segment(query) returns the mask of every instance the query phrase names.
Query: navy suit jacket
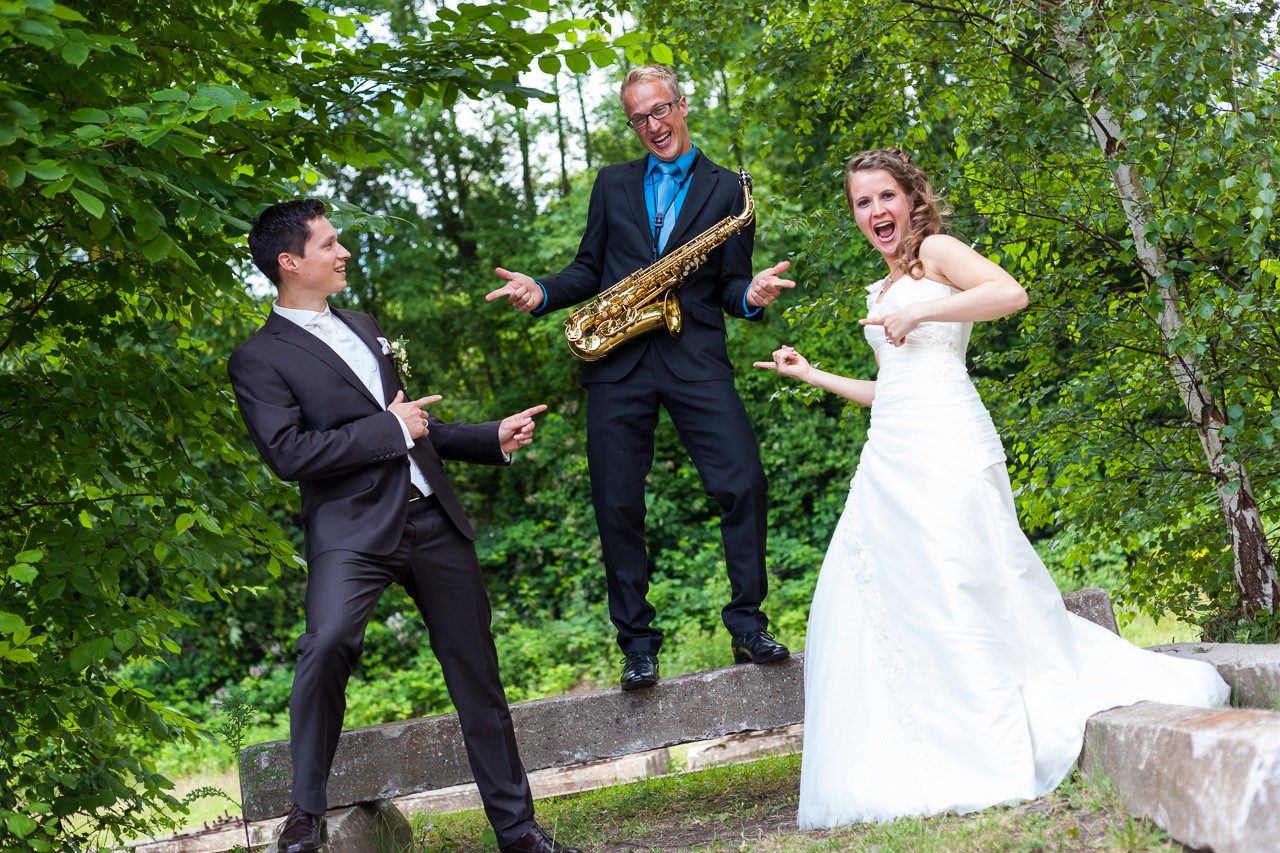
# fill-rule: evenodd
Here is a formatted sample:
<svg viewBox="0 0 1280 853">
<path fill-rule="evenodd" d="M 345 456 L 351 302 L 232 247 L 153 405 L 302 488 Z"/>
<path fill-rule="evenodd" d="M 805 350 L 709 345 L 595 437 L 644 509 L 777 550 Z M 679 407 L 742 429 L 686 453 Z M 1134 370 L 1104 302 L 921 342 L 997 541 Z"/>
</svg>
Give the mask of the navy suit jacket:
<svg viewBox="0 0 1280 853">
<path fill-rule="evenodd" d="M 331 312 L 353 330 L 378 358 L 384 400 L 376 400 L 342 358 L 324 342 L 291 321 L 272 311 L 262 328 L 232 354 L 227 367 L 243 420 L 264 461 L 279 478 L 300 483 L 302 520 L 307 559 L 334 548 L 384 556 L 396 548 L 404 531 L 410 485 L 409 454 L 413 456 L 452 522 L 472 541 L 477 537 L 444 473 L 441 459 L 508 465 L 498 441 L 498 421 L 481 424 L 446 423 L 429 414 L 429 433 L 407 449 L 398 416 L 384 408 L 403 387 L 393 363 L 376 340 L 384 334 L 371 316 L 362 313 L 333 308 Z"/>
<path fill-rule="evenodd" d="M 678 292 L 684 320 L 684 332 L 677 338 L 661 328 L 624 343 L 602 359 L 582 364 L 582 383 L 611 382 L 623 379 L 637 363 L 645 346 L 653 346 L 671 371 L 684 380 L 732 379 L 733 371 L 726 349 L 724 315 L 745 318 L 744 297 L 752 279 L 751 263 L 754 235 L 754 221 L 711 252 L 703 265 L 688 277 Z M 647 157 L 606 167 L 599 172 L 592 191 L 586 226 L 576 258 L 563 271 L 539 280 L 546 292 L 546 301 L 535 313 L 540 315 L 590 299 L 627 276 L 652 263 L 652 231 L 643 191 Z M 700 154 L 664 254 L 668 254 L 744 206 L 738 173 L 716 164 Z M 758 319 L 764 312 L 757 312 L 749 319 Z"/>
</svg>

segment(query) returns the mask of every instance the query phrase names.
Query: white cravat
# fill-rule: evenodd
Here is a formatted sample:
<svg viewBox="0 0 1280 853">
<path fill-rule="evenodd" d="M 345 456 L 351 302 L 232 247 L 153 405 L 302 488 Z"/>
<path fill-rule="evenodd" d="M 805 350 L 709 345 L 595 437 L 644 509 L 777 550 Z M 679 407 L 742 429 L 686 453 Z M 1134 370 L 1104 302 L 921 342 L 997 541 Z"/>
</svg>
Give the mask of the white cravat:
<svg viewBox="0 0 1280 853">
<path fill-rule="evenodd" d="M 375 400 L 383 401 L 384 409 L 387 404 L 384 400 L 380 370 L 377 360 L 369 348 L 347 324 L 338 319 L 328 308 L 321 312 L 311 312 L 294 309 L 282 309 L 278 304 L 273 306 L 273 310 L 299 325 L 325 343 L 346 362 L 356 376 L 368 390 Z M 415 460 L 410 455 L 411 483 L 424 495 L 430 495 L 433 491 Z M 398 418 L 407 447 L 412 447 L 414 442 L 405 423 Z"/>
</svg>

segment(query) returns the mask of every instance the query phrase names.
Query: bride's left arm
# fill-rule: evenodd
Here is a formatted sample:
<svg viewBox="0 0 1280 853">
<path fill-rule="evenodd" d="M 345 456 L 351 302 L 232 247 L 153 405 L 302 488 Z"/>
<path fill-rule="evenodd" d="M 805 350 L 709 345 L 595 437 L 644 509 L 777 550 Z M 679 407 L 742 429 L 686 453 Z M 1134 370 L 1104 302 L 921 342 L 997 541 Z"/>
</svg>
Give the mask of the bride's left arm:
<svg viewBox="0 0 1280 853">
<path fill-rule="evenodd" d="M 961 292 L 947 298 L 917 304 L 917 321 L 968 322 L 994 320 L 1016 312 L 1028 306 L 1028 297 L 1022 286 L 1000 266 L 950 235 L 936 234 L 926 238 L 920 246 L 920 259 L 924 262 L 926 276 L 957 288 Z"/>
</svg>

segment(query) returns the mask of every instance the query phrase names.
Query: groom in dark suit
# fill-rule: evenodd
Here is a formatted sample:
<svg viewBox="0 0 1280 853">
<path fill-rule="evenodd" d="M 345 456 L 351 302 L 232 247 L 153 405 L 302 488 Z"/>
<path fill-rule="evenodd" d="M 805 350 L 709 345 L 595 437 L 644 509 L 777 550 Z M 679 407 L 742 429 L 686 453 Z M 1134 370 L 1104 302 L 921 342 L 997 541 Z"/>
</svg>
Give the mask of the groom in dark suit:
<svg viewBox="0 0 1280 853">
<path fill-rule="evenodd" d="M 362 650 L 365 629 L 374 605 L 390 583 L 403 585 L 421 612 L 460 722 L 471 768 L 501 849 L 521 853 L 577 853 L 556 843 L 535 823 L 529 784 L 518 754 L 490 627 L 490 609 L 474 547 L 475 533 L 443 471 L 441 459 L 508 465 L 511 453 L 530 442 L 539 405 L 498 422 L 446 424 L 425 411 L 439 396 L 408 400 L 380 328 L 370 315 L 330 307 L 326 299 L 344 289 L 349 257 L 319 200 L 300 200 L 269 206 L 255 221 L 248 237 L 254 263 L 277 287 L 278 297 L 264 326 L 231 356 L 228 370 L 243 419 L 266 464 L 282 479 L 299 482 L 308 576 L 305 604 L 306 623 L 289 706 L 294 804 L 277 841 L 280 853 L 315 851 L 323 844 L 327 780 L 342 725 L 347 679 Z"/>
<path fill-rule="evenodd" d="M 726 348 L 724 315 L 755 320 L 790 282 L 777 276 L 790 267 L 786 260 L 751 277 L 754 227 L 749 226 L 710 252 L 707 261 L 688 277 L 679 291 L 685 326 L 679 337 L 661 329 L 630 340 L 598 360 L 583 364 L 581 380 L 588 390 L 588 457 L 593 499 L 607 577 L 610 614 L 624 658 L 620 685 L 626 691 L 655 684 L 663 633 L 652 624 L 656 612 L 647 600 L 648 568 L 644 531 L 645 507 L 644 484 L 651 466 L 659 406 L 667 410 L 700 474 L 705 491 L 718 501 L 731 598 L 721 611 L 736 662 L 770 663 L 790 653 L 770 635 L 761 605 L 767 593 L 766 556 L 767 486 L 753 430 L 736 389 Z M 743 207 L 743 194 L 737 174 L 714 163 L 692 145 L 686 121 L 688 105 L 672 69 L 658 65 L 634 68 L 624 79 L 619 93 L 627 124 L 649 152 L 647 157 L 601 169 L 592 191 L 586 227 L 576 258 L 563 272 L 536 280 L 525 274 L 496 269 L 506 284 L 485 296 L 488 301 L 503 298 L 519 310 L 539 315 L 587 300 L 684 244 Z"/>
</svg>

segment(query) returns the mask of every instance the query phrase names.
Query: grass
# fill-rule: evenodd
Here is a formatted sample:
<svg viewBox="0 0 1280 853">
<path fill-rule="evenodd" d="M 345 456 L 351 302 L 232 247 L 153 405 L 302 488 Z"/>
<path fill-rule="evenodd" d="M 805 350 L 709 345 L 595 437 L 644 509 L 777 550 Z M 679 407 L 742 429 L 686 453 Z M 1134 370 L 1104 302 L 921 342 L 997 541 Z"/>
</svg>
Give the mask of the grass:
<svg viewBox="0 0 1280 853">
<path fill-rule="evenodd" d="M 1166 616 L 1158 621 L 1143 612 L 1131 613 L 1118 612 L 1117 616 L 1120 623 L 1120 636 L 1141 647 L 1178 642 L 1194 642 L 1200 640 L 1200 632 L 1196 627 L 1182 622 L 1171 616 Z"/>
<path fill-rule="evenodd" d="M 820 851 L 876 851 L 880 853 L 999 853 L 1005 851 L 1178 851 L 1183 848 L 1150 822 L 1130 817 L 1106 784 L 1071 778 L 1050 796 L 1025 804 L 990 809 L 967 816 L 943 816 L 804 833 L 795 827 L 801 757 L 792 755 L 633 783 L 537 803 L 539 823 L 561 840 L 598 853 L 645 851 L 761 851 L 765 853 L 816 853 Z M 444 815 L 420 814 L 413 818 L 418 851 L 492 852 L 495 838 L 480 811 Z"/>
</svg>

